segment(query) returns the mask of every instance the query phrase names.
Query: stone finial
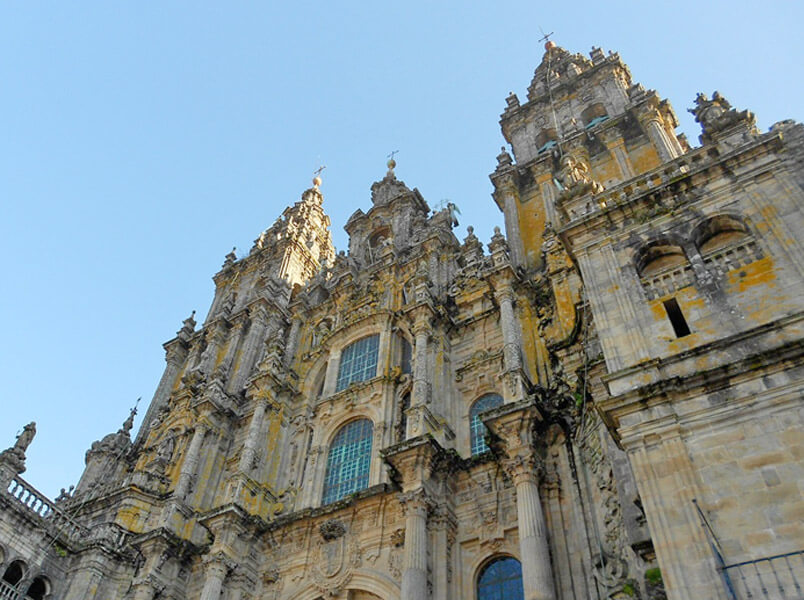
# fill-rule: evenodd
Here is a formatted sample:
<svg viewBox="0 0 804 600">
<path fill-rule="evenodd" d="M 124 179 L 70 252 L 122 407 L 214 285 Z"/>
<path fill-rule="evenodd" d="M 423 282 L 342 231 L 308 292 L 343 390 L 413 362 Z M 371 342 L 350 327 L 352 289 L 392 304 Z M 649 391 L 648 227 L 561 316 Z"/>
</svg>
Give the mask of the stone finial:
<svg viewBox="0 0 804 600">
<path fill-rule="evenodd" d="M 120 431 L 125 434 L 129 434 L 133 427 L 134 418 L 137 413 L 137 407 L 140 401 L 141 401 L 141 397 L 138 397 L 135 404 L 132 408 L 128 417 L 124 422 Z"/>
<path fill-rule="evenodd" d="M 496 170 L 499 171 L 504 169 L 512 165 L 513 161 L 512 157 L 504 146 L 502 146 L 500 154 L 497 157 L 497 165 Z"/>
<path fill-rule="evenodd" d="M 183 321 L 182 327 L 177 334 L 179 338 L 185 341 L 189 340 L 195 330 L 196 322 L 194 317 L 197 311 L 193 310 L 188 318 Z"/>
<path fill-rule="evenodd" d="M 236 247 L 233 247 L 231 251 L 225 256 L 225 261 L 223 264 L 223 268 L 226 268 L 230 266 L 237 260 L 236 251 Z"/>
<path fill-rule="evenodd" d="M 702 132 L 700 139 L 702 144 L 712 143 L 723 137 L 729 137 L 734 131 L 752 134 L 757 134 L 755 114 L 747 110 L 738 111 L 716 90 L 710 100 L 705 93 L 698 93 L 695 100 L 695 106 L 687 111 L 695 116 L 695 121 L 701 124 Z"/>
<path fill-rule="evenodd" d="M 507 254 L 508 250 L 508 244 L 499 226 L 495 226 L 493 235 L 489 244 L 488 245 L 489 251 L 494 255 L 500 255 Z"/>
<path fill-rule="evenodd" d="M 514 92 L 510 92 L 508 96 L 506 97 L 506 101 L 507 105 L 506 110 L 513 110 L 520 107 L 520 102 L 517 96 Z"/>
</svg>

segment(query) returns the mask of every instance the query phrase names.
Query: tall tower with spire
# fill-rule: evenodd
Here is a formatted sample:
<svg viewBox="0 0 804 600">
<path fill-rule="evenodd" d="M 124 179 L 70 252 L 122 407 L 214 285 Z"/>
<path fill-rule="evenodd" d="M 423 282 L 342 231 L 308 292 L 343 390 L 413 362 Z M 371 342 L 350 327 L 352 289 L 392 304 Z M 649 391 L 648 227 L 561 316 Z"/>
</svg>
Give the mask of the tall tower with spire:
<svg viewBox="0 0 804 600">
<path fill-rule="evenodd" d="M 605 54 L 600 48 L 593 48 L 589 56 L 573 54 L 548 40 L 541 63 L 536 69 L 523 104 L 514 92 L 509 95 L 500 122 L 503 135 L 513 151 L 513 159 L 504 147 L 498 158 L 498 165 L 491 177 L 494 188 L 493 197 L 504 216 L 515 262 L 528 270 L 540 264 L 545 224 L 555 227 L 565 215 L 583 211 L 591 192 L 614 186 L 680 156 L 687 148 L 686 140 L 675 133 L 678 121 L 669 103 L 633 80 L 629 68 L 616 53 Z"/>
</svg>

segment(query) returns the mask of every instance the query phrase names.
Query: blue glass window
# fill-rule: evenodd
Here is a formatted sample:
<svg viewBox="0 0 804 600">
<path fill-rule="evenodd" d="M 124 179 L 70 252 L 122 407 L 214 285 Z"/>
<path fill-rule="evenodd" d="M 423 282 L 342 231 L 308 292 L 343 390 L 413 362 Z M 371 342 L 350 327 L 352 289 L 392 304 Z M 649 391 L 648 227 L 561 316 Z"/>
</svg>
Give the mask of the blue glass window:
<svg viewBox="0 0 804 600">
<path fill-rule="evenodd" d="M 489 563 L 481 572 L 477 584 L 477 600 L 524 600 L 521 567 L 519 560 L 509 557 L 504 557 Z"/>
<path fill-rule="evenodd" d="M 487 430 L 479 417 L 480 413 L 485 411 L 502 405 L 503 401 L 499 395 L 495 394 L 487 394 L 478 399 L 472 406 L 470 410 L 470 420 L 471 452 L 472 456 L 487 452 L 489 449 L 485 441 L 485 437 Z"/>
<path fill-rule="evenodd" d="M 356 491 L 367 488 L 369 479 L 369 470 L 371 458 L 373 424 L 367 419 L 360 419 L 349 423 L 341 428 L 335 436 L 329 450 L 324 485 L 323 504 L 334 502 Z"/>
<path fill-rule="evenodd" d="M 589 129 L 600 123 L 605 121 L 609 118 L 608 115 L 604 115 L 593 118 L 586 126 L 586 129 Z"/>
<path fill-rule="evenodd" d="M 361 339 L 347 346 L 342 352 L 336 386 L 336 392 L 346 389 L 351 383 L 365 381 L 376 376 L 379 343 L 379 335 L 373 335 Z"/>
</svg>

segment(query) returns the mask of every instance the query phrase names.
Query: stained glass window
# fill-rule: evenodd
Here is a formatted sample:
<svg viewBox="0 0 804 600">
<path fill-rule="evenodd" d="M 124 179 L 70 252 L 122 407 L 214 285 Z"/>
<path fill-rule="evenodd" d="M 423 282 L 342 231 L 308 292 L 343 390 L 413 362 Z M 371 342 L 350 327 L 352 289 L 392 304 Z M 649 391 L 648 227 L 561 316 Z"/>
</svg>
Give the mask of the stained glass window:
<svg viewBox="0 0 804 600">
<path fill-rule="evenodd" d="M 342 427 L 335 436 L 329 450 L 324 485 L 323 504 L 334 502 L 356 491 L 367 488 L 369 479 L 369 470 L 371 458 L 373 424 L 367 419 L 360 419 L 349 423 Z"/>
<path fill-rule="evenodd" d="M 484 567 L 480 574 L 477 584 L 477 600 L 524 600 L 521 567 L 519 560 L 509 557 L 505 557 L 493 561 Z"/>
<path fill-rule="evenodd" d="M 349 345 L 342 351 L 336 387 L 336 391 L 345 390 L 351 383 L 368 380 L 376 376 L 379 342 L 379 335 L 373 335 L 361 339 Z"/>
<path fill-rule="evenodd" d="M 499 395 L 495 394 L 487 394 L 478 399 L 472 406 L 470 410 L 471 455 L 476 455 L 481 454 L 489 450 L 485 441 L 485 437 L 487 430 L 479 417 L 480 413 L 485 411 L 502 405 L 503 401 Z"/>
</svg>

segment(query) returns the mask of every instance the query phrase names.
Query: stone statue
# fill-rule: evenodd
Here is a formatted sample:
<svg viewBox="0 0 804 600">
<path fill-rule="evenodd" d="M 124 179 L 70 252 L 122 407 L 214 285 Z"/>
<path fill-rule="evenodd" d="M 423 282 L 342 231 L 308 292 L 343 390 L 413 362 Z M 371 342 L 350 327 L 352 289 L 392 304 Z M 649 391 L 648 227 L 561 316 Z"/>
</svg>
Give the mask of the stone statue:
<svg viewBox="0 0 804 600">
<path fill-rule="evenodd" d="M 562 187 L 561 195 L 566 198 L 583 195 L 587 193 L 598 193 L 603 191 L 604 187 L 592 178 L 589 167 L 585 161 L 567 152 L 561 159 L 561 167 L 556 176 Z"/>
<path fill-rule="evenodd" d="M 32 422 L 24 426 L 23 430 L 17 437 L 13 450 L 16 453 L 21 454 L 24 458 L 25 452 L 32 441 L 36 433 L 36 423 L 32 421 Z"/>
<path fill-rule="evenodd" d="M 156 461 L 168 463 L 171 459 L 173 454 L 175 444 L 175 440 L 174 436 L 169 436 L 162 441 L 157 450 L 156 457 Z"/>
</svg>

